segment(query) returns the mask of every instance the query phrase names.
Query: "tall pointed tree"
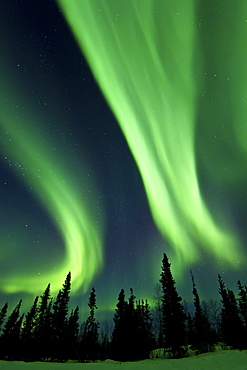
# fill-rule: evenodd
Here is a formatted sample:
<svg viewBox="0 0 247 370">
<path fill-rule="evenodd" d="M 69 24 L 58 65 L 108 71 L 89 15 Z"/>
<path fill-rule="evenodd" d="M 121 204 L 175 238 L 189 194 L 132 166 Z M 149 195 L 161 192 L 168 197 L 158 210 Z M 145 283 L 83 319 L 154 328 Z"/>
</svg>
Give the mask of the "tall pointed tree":
<svg viewBox="0 0 247 370">
<path fill-rule="evenodd" d="M 99 324 L 95 317 L 95 310 L 98 308 L 96 304 L 96 297 L 95 288 L 93 287 L 89 297 L 88 305 L 90 309 L 90 313 L 88 318 L 87 318 L 85 322 L 82 340 L 82 356 L 84 361 L 94 361 L 96 360 L 98 356 L 99 346 Z"/>
<path fill-rule="evenodd" d="M 198 292 L 195 284 L 194 277 L 190 270 L 192 280 L 194 300 L 195 314 L 193 320 L 193 325 L 194 333 L 192 345 L 192 348 L 196 350 L 197 354 L 205 353 L 213 349 L 213 345 L 212 332 L 209 321 L 202 309 Z"/>
<path fill-rule="evenodd" d="M 23 339 L 27 339 L 31 337 L 35 326 L 36 324 L 37 311 L 37 307 L 39 296 L 36 296 L 34 300 L 34 302 L 29 312 L 25 315 L 24 322 L 22 328 L 22 337 Z"/>
<path fill-rule="evenodd" d="M 136 321 L 138 325 L 136 343 L 133 347 L 135 348 L 136 355 L 136 359 L 140 360 L 149 358 L 150 351 L 155 348 L 155 341 L 154 336 L 152 332 L 152 323 L 150 307 L 147 300 L 145 302 L 143 300 L 136 303 Z"/>
<path fill-rule="evenodd" d="M 100 348 L 101 360 L 103 360 L 103 361 L 109 358 L 110 356 L 110 336 L 111 336 L 109 324 L 107 320 L 104 320 L 103 325 L 101 325 L 101 333 L 100 344 Z"/>
<path fill-rule="evenodd" d="M 186 316 L 183 311 L 183 307 L 181 303 L 182 299 L 178 294 L 175 285 L 175 281 L 172 275 L 167 255 L 164 252 L 162 263 L 162 269 L 160 281 L 162 286 L 163 294 L 162 300 L 163 312 L 163 326 L 165 346 L 164 350 L 169 353 L 176 357 L 181 357 L 185 355 L 187 351 L 186 334 Z"/>
<path fill-rule="evenodd" d="M 218 275 L 218 279 L 220 287 L 219 292 L 221 296 L 222 307 L 221 316 L 221 324 L 222 338 L 226 345 L 230 346 L 233 348 L 242 348 L 244 341 L 245 341 L 243 324 L 241 321 L 239 310 L 236 298 L 233 291 L 226 288 L 224 283 L 220 275 Z"/>
<path fill-rule="evenodd" d="M 241 282 L 239 280 L 238 283 L 237 283 L 239 291 L 238 296 L 238 300 L 240 312 L 241 317 L 245 327 L 247 330 L 247 286 L 242 286 Z"/>
<path fill-rule="evenodd" d="M 58 293 L 55 301 L 53 305 L 52 322 L 51 321 L 52 330 L 53 352 L 52 357 L 53 359 L 63 361 L 67 360 L 66 355 L 66 337 L 68 321 L 67 314 L 68 316 L 68 308 L 70 296 L 71 284 L 71 273 L 69 272 L 66 278 L 62 289 Z"/>
<path fill-rule="evenodd" d="M 238 297 L 238 305 L 241 319 L 243 327 L 243 340 L 242 344 L 243 346 L 242 348 L 246 349 L 247 347 L 247 286 L 242 286 L 241 282 L 239 280 L 238 283 L 238 290 L 239 288 Z"/>
<path fill-rule="evenodd" d="M 22 302 L 22 300 L 20 300 L 16 307 L 13 310 L 6 322 L 3 329 L 3 333 L 1 337 L 1 347 L 4 358 L 10 360 L 15 360 L 19 359 L 20 335 L 20 331 L 21 325 L 23 318 L 23 314 L 21 317 L 20 315 L 20 309 Z"/>
<path fill-rule="evenodd" d="M 6 302 L 0 311 L 0 330 L 1 332 L 1 328 L 6 316 L 8 307 L 8 303 Z"/>
<path fill-rule="evenodd" d="M 125 350 L 126 361 L 134 361 L 138 359 L 139 359 L 139 354 L 140 350 L 138 350 L 139 338 L 139 327 L 140 323 L 138 322 L 137 313 L 135 307 L 135 301 L 136 297 L 135 296 L 132 288 L 130 288 L 130 294 L 126 308 L 125 327 L 125 331 L 126 333 L 124 337 L 126 341 L 125 348 L 126 352 Z"/>
<path fill-rule="evenodd" d="M 115 312 L 113 320 L 114 322 L 114 326 L 112 334 L 111 349 L 111 357 L 115 360 L 121 361 L 125 361 L 126 355 L 126 342 L 128 337 L 127 326 L 127 319 L 126 321 L 127 313 L 127 303 L 125 299 L 125 292 L 122 288 L 119 294 Z"/>
<path fill-rule="evenodd" d="M 130 290 L 130 296 L 128 300 L 129 301 L 125 301 L 125 293 L 123 289 L 121 290 L 119 295 L 115 313 L 114 318 L 114 327 L 112 335 L 112 347 L 111 345 L 112 353 L 112 358 L 118 361 L 133 361 L 138 359 L 137 349 L 138 343 L 138 331 L 139 325 L 136 312 L 135 305 L 135 298 L 132 287 Z"/>
<path fill-rule="evenodd" d="M 67 335 L 66 334 L 67 345 L 67 349 L 68 355 L 66 356 L 70 359 L 79 359 L 78 350 L 78 346 L 79 326 L 79 307 L 77 306 L 74 311 L 73 308 L 70 315 L 70 316 L 68 320 Z"/>
<path fill-rule="evenodd" d="M 133 361 L 145 358 L 152 348 L 154 341 L 151 329 L 151 315 L 149 306 L 147 300 L 146 303 L 144 301 L 136 303 L 133 289 L 130 289 L 130 296 L 127 302 L 125 299 L 125 294 L 123 289 L 119 293 L 118 301 L 114 318 L 114 327 L 112 335 L 111 354 L 111 358 L 112 358 L 118 361 Z"/>
<path fill-rule="evenodd" d="M 35 349 L 32 354 L 39 360 L 44 360 L 50 357 L 50 351 L 52 335 L 51 326 L 51 313 L 52 299 L 50 293 L 50 284 L 48 284 L 44 292 L 40 298 L 41 300 L 37 310 L 37 317 L 36 324 L 34 332 L 35 336 Z"/>
<path fill-rule="evenodd" d="M 24 322 L 22 328 L 21 340 L 22 354 L 22 359 L 26 361 L 34 360 L 35 358 L 34 356 L 33 358 L 36 343 L 35 342 L 35 328 L 37 316 L 37 308 L 39 296 L 37 296 L 34 300 L 34 302 L 29 312 L 25 315 Z"/>
</svg>

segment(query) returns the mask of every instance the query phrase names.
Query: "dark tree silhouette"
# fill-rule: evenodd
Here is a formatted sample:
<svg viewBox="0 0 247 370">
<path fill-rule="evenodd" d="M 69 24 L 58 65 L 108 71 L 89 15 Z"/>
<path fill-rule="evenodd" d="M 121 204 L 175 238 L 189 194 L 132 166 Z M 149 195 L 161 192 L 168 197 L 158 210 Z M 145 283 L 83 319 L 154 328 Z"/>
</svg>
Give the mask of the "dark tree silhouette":
<svg viewBox="0 0 247 370">
<path fill-rule="evenodd" d="M 242 320 L 244 324 L 245 328 L 247 328 L 247 286 L 242 286 L 241 282 L 239 280 L 238 283 L 237 283 L 239 291 L 238 296 L 240 298 L 238 298 L 240 313 Z"/>
<path fill-rule="evenodd" d="M 114 359 L 121 360 L 119 361 L 124 361 L 126 354 L 126 341 L 123 337 L 127 335 L 126 319 L 127 303 L 125 300 L 125 294 L 124 289 L 121 289 L 121 290 L 118 297 L 118 303 L 117 303 L 115 312 L 113 320 L 114 320 L 114 326 L 112 334 L 111 349 L 111 357 Z"/>
<path fill-rule="evenodd" d="M 34 331 L 36 323 L 37 315 L 37 308 L 39 296 L 38 295 L 35 299 L 33 304 L 29 312 L 26 314 L 22 328 L 21 341 L 21 346 L 22 352 L 21 350 L 23 360 L 28 361 L 35 359 L 35 357 L 33 357 L 35 349 L 35 333 Z"/>
<path fill-rule="evenodd" d="M 137 339 L 136 350 L 136 355 L 137 359 L 142 359 L 149 358 L 150 351 L 155 348 L 155 341 L 154 336 L 152 330 L 152 321 L 150 307 L 147 300 L 144 302 L 143 300 L 136 303 L 136 318 L 138 325 Z"/>
<path fill-rule="evenodd" d="M 58 292 L 57 297 L 53 305 L 52 320 L 51 324 L 52 328 L 53 353 L 53 360 L 62 361 L 67 361 L 66 341 L 66 337 L 68 321 L 67 319 L 68 311 L 68 306 L 70 297 L 71 283 L 71 273 L 69 272 L 66 278 L 62 289 Z"/>
<path fill-rule="evenodd" d="M 37 316 L 36 325 L 34 330 L 35 340 L 35 349 L 33 353 L 36 359 L 43 360 L 48 360 L 50 356 L 50 352 L 52 336 L 51 325 L 51 311 L 52 299 L 50 293 L 50 285 L 49 283 L 41 297 L 41 301 L 38 307 L 37 312 Z"/>
<path fill-rule="evenodd" d="M 0 357 L 9 360 L 20 359 L 20 355 L 19 351 L 20 347 L 20 331 L 21 325 L 23 318 L 23 314 L 21 317 L 20 314 L 20 308 L 22 303 L 21 299 L 10 315 L 7 320 L 5 324 L 3 329 L 3 333 L 1 337 L 1 347 L 3 356 Z"/>
<path fill-rule="evenodd" d="M 140 349 L 138 348 L 139 344 L 139 339 L 138 332 L 140 324 L 138 320 L 137 314 L 135 308 L 135 298 L 132 287 L 130 290 L 130 296 L 126 305 L 125 322 L 127 332 L 125 337 L 126 343 L 125 347 L 126 349 L 125 356 L 127 361 L 134 361 L 140 358 Z"/>
<path fill-rule="evenodd" d="M 101 360 L 105 360 L 109 358 L 110 358 L 110 344 L 111 346 L 110 339 L 111 335 L 110 331 L 110 327 L 108 321 L 106 320 L 105 319 L 103 325 L 101 325 L 101 333 L 100 344 L 100 348 Z"/>
<path fill-rule="evenodd" d="M 189 311 L 186 315 L 186 324 L 187 340 L 186 338 L 187 343 L 193 346 L 193 343 L 195 343 L 195 334 L 194 327 L 193 316 Z"/>
<path fill-rule="evenodd" d="M 79 360 L 78 353 L 78 346 L 79 326 L 79 307 L 77 306 L 74 311 L 73 308 L 68 321 L 67 333 L 66 337 L 67 343 L 67 352 L 68 350 L 67 358 L 75 360 Z"/>
<path fill-rule="evenodd" d="M 197 354 L 205 353 L 209 351 L 213 350 L 213 337 L 212 332 L 209 321 L 202 309 L 198 292 L 195 284 L 194 277 L 191 270 L 190 272 L 193 286 L 193 290 L 192 290 L 194 297 L 195 314 L 193 320 L 193 327 L 194 335 L 192 336 L 192 340 L 191 344 L 193 349 L 195 349 Z"/>
<path fill-rule="evenodd" d="M 238 293 L 238 303 L 241 321 L 242 321 L 243 329 L 243 337 L 242 348 L 246 349 L 247 347 L 247 286 L 242 286 L 241 282 L 239 280 L 238 283 L 237 282 L 239 292 Z"/>
<path fill-rule="evenodd" d="M 77 344 L 78 336 L 79 307 L 72 311 L 70 317 L 67 319 L 71 275 L 69 273 L 66 278 L 63 288 L 59 292 L 56 300 L 52 308 L 52 299 L 50 295 L 50 283 L 40 298 L 40 303 L 38 303 L 40 297 L 36 297 L 32 306 L 26 315 L 20 315 L 21 300 L 6 320 L 0 338 L 0 359 L 11 360 L 40 361 L 58 360 L 63 361 L 69 358 L 77 358 L 75 344 Z M 0 326 L 3 324 L 7 311 L 8 304 L 6 303 L 0 311 Z"/>
<path fill-rule="evenodd" d="M 219 292 L 221 296 L 222 307 L 221 316 L 221 326 L 222 338 L 226 345 L 230 346 L 235 349 L 236 348 L 242 348 L 244 340 L 244 330 L 243 325 L 241 321 L 238 307 L 236 298 L 233 291 L 226 288 L 224 283 L 220 275 L 218 275 L 218 279 L 220 287 Z"/>
<path fill-rule="evenodd" d="M 8 307 L 8 303 L 6 302 L 0 311 L 0 330 L 1 332 L 1 328 L 7 314 Z"/>
<path fill-rule="evenodd" d="M 149 353 L 154 347 L 154 338 L 152 332 L 150 306 L 149 308 L 148 302 L 140 301 L 136 303 L 133 289 L 130 289 L 130 296 L 127 302 L 125 299 L 125 294 L 123 288 L 119 294 L 117 306 L 114 317 L 114 327 L 112 335 L 111 352 L 111 357 L 118 361 L 134 361 L 149 357 Z"/>
<path fill-rule="evenodd" d="M 186 317 L 181 303 L 182 299 L 178 294 L 175 285 L 175 279 L 174 281 L 170 268 L 170 264 L 167 256 L 164 252 L 162 263 L 162 269 L 160 281 L 162 286 L 163 294 L 162 300 L 163 310 L 163 327 L 165 346 L 164 350 L 175 357 L 181 357 L 185 355 L 187 351 L 186 334 Z"/>
<path fill-rule="evenodd" d="M 99 324 L 95 317 L 95 310 L 97 309 L 96 302 L 96 296 L 94 287 L 93 287 L 89 298 L 88 305 L 90 309 L 90 314 L 88 318 L 86 320 L 84 324 L 84 328 L 82 338 L 82 350 L 81 354 L 82 356 L 82 361 L 92 361 L 94 362 L 99 356 Z"/>
<path fill-rule="evenodd" d="M 4 305 L 0 311 L 0 327 L 2 331 L 0 337 L 0 360 L 57 361 L 63 362 L 72 359 L 86 362 L 111 358 L 118 361 L 133 361 L 148 358 L 150 353 L 157 345 L 154 339 L 150 307 L 147 300 L 137 301 L 132 288 L 130 291 L 130 296 L 126 301 L 124 289 L 120 291 L 113 320 L 114 326 L 110 343 L 108 328 L 103 334 L 101 344 L 99 344 L 99 324 L 95 317 L 95 310 L 97 309 L 95 289 L 93 287 L 89 297 L 88 304 L 90 310 L 89 315 L 84 324 L 82 333 L 79 338 L 79 310 L 78 306 L 68 315 L 68 309 L 71 284 L 71 274 L 68 273 L 62 288 L 58 293 L 54 304 L 50 295 L 50 283 L 41 297 L 36 297 L 32 306 L 25 316 L 20 314 L 21 300 L 6 319 L 8 304 Z M 162 291 L 158 298 L 158 313 L 163 313 L 159 318 L 159 326 L 162 322 L 162 335 L 156 336 L 164 342 L 164 349 L 170 356 L 181 357 L 185 355 L 189 344 L 200 354 L 211 349 L 212 344 L 220 341 L 234 349 L 247 349 L 247 286 L 243 286 L 238 280 L 238 300 L 232 290 L 226 288 L 221 276 L 219 274 L 219 290 L 222 305 L 217 301 L 201 302 L 195 283 L 194 277 L 191 272 L 194 300 L 195 312 L 194 316 L 188 313 L 186 306 L 181 303 L 182 299 L 177 292 L 167 256 L 164 254 L 162 262 L 162 270 L 160 280 Z"/>
<path fill-rule="evenodd" d="M 119 361 L 132 361 L 136 360 L 136 354 L 135 354 L 137 343 L 137 337 L 138 323 L 136 319 L 135 308 L 135 297 L 133 293 L 133 289 L 130 289 L 130 296 L 127 303 L 125 300 L 125 293 L 123 288 L 119 295 L 114 316 L 114 327 L 112 335 L 112 343 L 111 348 L 112 358 Z"/>
</svg>

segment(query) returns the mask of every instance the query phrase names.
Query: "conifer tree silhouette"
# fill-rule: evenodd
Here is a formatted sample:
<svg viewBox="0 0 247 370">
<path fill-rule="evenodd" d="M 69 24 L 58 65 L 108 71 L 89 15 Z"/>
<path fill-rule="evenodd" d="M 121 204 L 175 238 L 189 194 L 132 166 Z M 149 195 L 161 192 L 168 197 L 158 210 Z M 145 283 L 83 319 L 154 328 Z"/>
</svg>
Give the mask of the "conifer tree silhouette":
<svg viewBox="0 0 247 370">
<path fill-rule="evenodd" d="M 52 299 L 50 293 L 50 284 L 48 284 L 47 287 L 41 297 L 40 296 L 41 301 L 37 309 L 37 316 L 36 325 L 34 330 L 35 340 L 35 349 L 33 353 L 37 359 L 42 360 L 46 360 L 50 357 L 50 352 L 52 336 L 51 325 L 51 311 Z"/>
<path fill-rule="evenodd" d="M 125 344 L 126 351 L 125 355 L 128 361 L 134 361 L 138 359 L 139 359 L 140 355 L 139 356 L 140 348 L 138 350 L 139 340 L 139 330 L 140 322 L 138 322 L 137 311 L 136 313 L 135 304 L 135 298 L 134 293 L 132 288 L 130 288 L 130 296 L 127 303 L 126 308 L 125 326 L 126 326 L 125 330 L 127 331 L 127 335 L 124 337 L 126 341 L 126 346 Z"/>
<path fill-rule="evenodd" d="M 122 288 L 118 297 L 118 301 L 115 312 L 113 320 L 114 320 L 114 328 L 112 333 L 111 350 L 111 358 L 117 360 L 121 361 L 125 361 L 126 357 L 127 345 L 126 343 L 128 339 L 129 335 L 127 328 L 127 319 L 126 321 L 127 313 L 127 303 L 125 300 L 125 292 Z"/>
<path fill-rule="evenodd" d="M 37 308 L 39 296 L 38 295 L 35 299 L 33 304 L 29 312 L 25 315 L 24 322 L 22 327 L 21 342 L 22 356 L 23 360 L 28 361 L 32 360 L 35 358 L 33 356 L 35 352 L 34 353 L 35 347 L 35 331 L 34 331 L 36 323 L 37 315 Z"/>
<path fill-rule="evenodd" d="M 90 309 L 90 314 L 88 318 L 86 320 L 84 326 L 82 341 L 82 360 L 88 362 L 88 361 L 92 361 L 94 362 L 99 356 L 98 352 L 99 350 L 99 334 L 98 332 L 99 328 L 99 324 L 95 317 L 95 311 L 98 307 L 96 305 L 96 299 L 95 288 L 93 287 L 89 297 L 88 305 Z"/>
<path fill-rule="evenodd" d="M 67 361 L 66 355 L 67 357 L 66 344 L 66 337 L 68 321 L 67 317 L 68 313 L 68 306 L 70 297 L 71 283 L 71 273 L 69 272 L 66 278 L 62 289 L 58 291 L 57 297 L 53 305 L 52 319 L 51 326 L 52 331 L 53 351 L 53 360 L 63 361 Z"/>
<path fill-rule="evenodd" d="M 247 329 L 247 286 L 242 286 L 241 282 L 239 280 L 237 283 L 239 291 L 238 296 L 239 307 L 242 320 L 244 323 L 244 325 Z"/>
<path fill-rule="evenodd" d="M 20 331 L 21 325 L 23 318 L 24 315 L 20 316 L 20 308 L 22 303 L 21 299 L 10 315 L 6 321 L 6 322 L 3 329 L 3 333 L 1 337 L 1 344 L 2 352 L 3 354 L 5 359 L 10 360 L 19 359 L 20 354 L 19 353 Z"/>
<path fill-rule="evenodd" d="M 101 360 L 105 360 L 109 358 L 110 358 L 110 330 L 108 321 L 105 319 L 103 323 L 103 329 L 101 325 L 101 335 L 100 348 Z"/>
<path fill-rule="evenodd" d="M 243 326 L 243 342 L 242 344 L 244 349 L 246 349 L 247 347 L 247 286 L 242 286 L 241 282 L 239 280 L 237 283 L 239 292 L 238 293 L 238 303 L 240 314 L 241 321 Z"/>
<path fill-rule="evenodd" d="M 220 287 L 219 292 L 221 296 L 222 307 L 221 316 L 221 326 L 222 338 L 226 345 L 230 346 L 235 349 L 239 348 L 241 349 L 244 342 L 244 330 L 243 325 L 240 318 L 239 307 L 238 307 L 236 298 L 233 291 L 226 288 L 224 283 L 220 275 L 218 275 L 218 279 Z"/>
<path fill-rule="evenodd" d="M 130 290 L 130 296 L 127 302 L 125 299 L 125 294 L 123 288 L 120 292 L 114 318 L 114 327 L 112 335 L 111 352 L 111 357 L 118 361 L 133 361 L 142 359 L 148 357 L 150 351 L 154 345 L 154 338 L 152 332 L 150 306 L 149 308 L 148 302 L 140 301 L 136 303 L 132 287 Z"/>
<path fill-rule="evenodd" d="M 205 353 L 213 349 L 213 344 L 212 333 L 209 321 L 202 309 L 198 292 L 195 284 L 194 277 L 191 270 L 190 271 L 193 287 L 192 291 L 194 296 L 195 316 L 194 314 L 193 324 L 194 336 L 193 334 L 192 348 L 195 349 L 197 354 Z"/>
<path fill-rule="evenodd" d="M 150 307 L 147 300 L 145 302 L 143 300 L 136 303 L 136 318 L 138 325 L 138 336 L 136 345 L 134 347 L 136 351 L 136 359 L 142 359 L 149 358 L 150 351 L 155 348 L 155 341 L 154 336 L 152 332 L 152 321 Z"/>
<path fill-rule="evenodd" d="M 0 311 L 0 330 L 1 332 L 1 328 L 6 316 L 8 308 L 8 303 L 6 302 Z"/>
<path fill-rule="evenodd" d="M 72 309 L 68 322 L 66 338 L 67 342 L 67 351 L 68 353 L 67 358 L 74 360 L 78 360 L 79 358 L 78 352 L 78 348 L 79 322 L 79 307 L 77 306 L 74 311 L 73 309 Z"/>
<path fill-rule="evenodd" d="M 139 354 L 140 350 L 139 345 L 139 340 L 138 336 L 139 332 L 139 327 L 140 323 L 138 322 L 137 313 L 135 307 L 135 298 L 132 287 L 130 290 L 130 296 L 128 300 L 129 301 L 125 301 L 125 294 L 124 289 L 121 290 L 118 299 L 114 316 L 114 327 L 112 335 L 112 343 L 111 347 L 112 351 L 112 358 L 118 361 L 134 361 L 139 359 Z"/>
<path fill-rule="evenodd" d="M 185 355 L 187 351 L 186 334 L 186 324 L 185 326 L 186 317 L 181 303 L 182 299 L 178 294 L 175 285 L 175 279 L 174 281 L 170 268 L 170 264 L 167 256 L 164 252 L 162 263 L 162 269 L 160 281 L 162 285 L 163 293 L 162 301 L 163 309 L 163 325 L 165 346 L 164 350 L 175 357 L 181 357 Z"/>
</svg>

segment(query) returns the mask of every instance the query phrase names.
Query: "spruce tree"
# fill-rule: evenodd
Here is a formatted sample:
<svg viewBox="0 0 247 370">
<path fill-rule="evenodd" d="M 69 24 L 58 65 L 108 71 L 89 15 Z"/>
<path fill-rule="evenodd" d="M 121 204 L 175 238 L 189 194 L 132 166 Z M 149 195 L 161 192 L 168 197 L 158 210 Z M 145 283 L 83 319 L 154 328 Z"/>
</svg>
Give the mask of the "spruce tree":
<svg viewBox="0 0 247 370">
<path fill-rule="evenodd" d="M 226 288 L 224 283 L 220 275 L 218 275 L 218 279 L 220 287 L 219 292 L 221 296 L 222 307 L 221 316 L 221 326 L 222 338 L 226 345 L 231 347 L 236 350 L 237 348 L 242 349 L 244 341 L 244 329 L 241 320 L 236 298 L 233 291 Z"/>
<path fill-rule="evenodd" d="M 188 344 L 193 346 L 194 342 L 195 344 L 195 339 L 194 322 L 194 318 L 193 316 L 189 311 L 186 315 L 186 328 L 187 336 L 186 340 Z"/>
<path fill-rule="evenodd" d="M 36 323 L 37 313 L 37 308 L 39 296 L 38 295 L 35 299 L 33 304 L 29 312 L 25 315 L 24 322 L 22 328 L 21 343 L 23 360 L 28 361 L 33 360 L 34 358 L 34 352 L 36 343 L 35 342 L 35 335 L 34 331 Z"/>
<path fill-rule="evenodd" d="M 2 351 L 1 358 L 4 358 L 8 360 L 18 360 L 20 355 L 19 351 L 20 345 L 20 331 L 21 325 L 23 318 L 23 314 L 21 317 L 20 314 L 20 308 L 22 303 L 21 299 L 10 315 L 7 320 L 5 324 L 3 329 L 3 333 L 1 337 L 1 347 Z"/>
<path fill-rule="evenodd" d="M 53 360 L 63 361 L 67 361 L 66 355 L 67 357 L 66 344 L 66 336 L 68 321 L 67 317 L 68 313 L 68 306 L 70 297 L 71 283 L 71 273 L 69 272 L 66 278 L 62 289 L 58 293 L 55 301 L 53 305 L 52 319 L 51 326 L 52 332 L 53 352 L 51 356 Z"/>
<path fill-rule="evenodd" d="M 246 349 L 247 347 L 247 286 L 242 286 L 241 282 L 239 280 L 238 282 L 238 290 L 239 288 L 238 297 L 238 304 L 239 308 L 240 316 L 243 326 L 243 344 L 242 342 L 243 347 L 242 348 Z"/>
<path fill-rule="evenodd" d="M 113 320 L 114 320 L 114 328 L 112 333 L 111 350 L 111 358 L 115 360 L 121 361 L 125 361 L 126 357 L 126 348 L 127 346 L 126 341 L 129 336 L 128 333 L 126 316 L 127 318 L 127 303 L 125 300 L 125 292 L 122 288 L 118 297 L 118 301 L 115 312 Z"/>
<path fill-rule="evenodd" d="M 38 295 L 35 299 L 33 304 L 29 312 L 25 315 L 24 322 L 22 328 L 22 338 L 27 339 L 32 335 L 33 331 L 34 328 L 36 324 L 37 308 L 37 306 L 39 297 Z"/>
<path fill-rule="evenodd" d="M 67 351 L 68 353 L 67 358 L 72 359 L 72 360 L 77 359 L 78 361 L 78 345 L 79 325 L 79 307 L 77 306 L 74 311 L 73 308 L 70 315 L 70 316 L 68 320 L 67 335 L 66 334 L 67 346 Z"/>
<path fill-rule="evenodd" d="M 194 277 L 190 270 L 193 287 L 193 290 L 192 290 L 194 297 L 195 314 L 193 320 L 193 326 L 194 332 L 192 344 L 192 348 L 195 349 L 197 354 L 205 353 L 213 349 L 212 337 L 212 333 L 209 321 L 202 309 L 198 292 L 195 284 Z"/>
<path fill-rule="evenodd" d="M 125 294 L 123 288 L 120 292 L 118 299 L 117 307 L 115 312 L 114 319 L 114 327 L 112 335 L 112 347 L 111 345 L 112 353 L 112 358 L 118 361 L 134 361 L 140 358 L 139 340 L 140 338 L 138 337 L 140 324 L 138 319 L 137 312 L 135 306 L 135 298 L 132 287 L 130 290 L 130 296 L 128 300 L 129 301 L 125 301 Z"/>
<path fill-rule="evenodd" d="M 41 302 L 38 308 L 38 314 L 36 327 L 36 331 L 38 332 L 42 331 L 45 325 L 45 322 L 47 318 L 47 311 L 49 304 L 50 300 L 51 301 L 50 289 L 50 285 L 49 283 L 43 294 L 40 298 L 41 298 Z"/>
<path fill-rule="evenodd" d="M 0 311 L 0 330 L 1 332 L 1 328 L 6 316 L 8 308 L 8 303 L 6 302 Z"/>
<path fill-rule="evenodd" d="M 239 280 L 237 284 L 238 286 L 239 291 L 238 294 L 238 301 L 240 313 L 242 320 L 244 324 L 245 328 L 247 328 L 247 287 L 242 285 L 240 281 Z"/>
<path fill-rule="evenodd" d="M 155 341 L 154 336 L 152 332 L 152 321 L 150 307 L 147 300 L 144 302 L 143 300 L 136 303 L 136 320 L 138 324 L 137 333 L 137 338 L 136 345 L 134 345 L 136 352 L 136 359 L 140 360 L 149 358 L 150 351 L 155 348 Z"/>
<path fill-rule="evenodd" d="M 109 324 L 107 320 L 104 320 L 103 326 L 103 328 L 101 324 L 101 333 L 100 348 L 101 360 L 105 360 L 109 358 L 110 356 L 110 333 Z"/>
<path fill-rule="evenodd" d="M 137 313 L 135 307 L 135 297 L 132 287 L 130 290 L 130 294 L 127 305 L 126 306 L 126 315 L 125 320 L 126 330 L 125 328 L 126 333 L 125 340 L 126 340 L 125 351 L 126 360 L 129 361 L 134 361 L 138 359 L 139 359 L 140 355 L 139 354 L 140 350 L 138 350 L 139 340 L 139 328 L 140 324 L 138 321 Z"/>
<path fill-rule="evenodd" d="M 89 298 L 88 305 L 90 309 L 90 313 L 88 318 L 86 320 L 84 326 L 83 334 L 82 339 L 82 360 L 87 362 L 92 361 L 94 362 L 99 356 L 99 324 L 95 317 L 95 310 L 98 308 L 96 304 L 96 299 L 95 288 L 93 287 Z"/>
<path fill-rule="evenodd" d="M 33 353 L 37 360 L 47 360 L 50 356 L 50 352 L 52 336 L 51 325 L 51 313 L 52 299 L 50 293 L 50 285 L 49 283 L 43 294 L 40 298 L 41 300 L 37 310 L 37 314 L 36 325 L 34 330 L 35 342 L 35 349 Z"/>
<path fill-rule="evenodd" d="M 162 269 L 160 281 L 162 286 L 163 294 L 162 298 L 163 312 L 163 327 L 165 347 L 164 350 L 175 357 L 181 357 L 185 355 L 187 351 L 186 334 L 186 317 L 181 303 L 182 299 L 178 294 L 175 285 L 175 279 L 174 281 L 170 268 L 170 264 L 167 256 L 164 252 L 162 263 Z"/>
</svg>

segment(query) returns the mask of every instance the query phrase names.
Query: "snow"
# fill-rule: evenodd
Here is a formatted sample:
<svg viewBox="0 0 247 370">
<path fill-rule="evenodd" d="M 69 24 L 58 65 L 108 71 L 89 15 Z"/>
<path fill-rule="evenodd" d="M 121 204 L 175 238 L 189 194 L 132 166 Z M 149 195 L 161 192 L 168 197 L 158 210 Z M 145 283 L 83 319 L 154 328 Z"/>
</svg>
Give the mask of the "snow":
<svg viewBox="0 0 247 370">
<path fill-rule="evenodd" d="M 247 369 L 247 351 L 229 350 L 219 351 L 181 359 L 155 359 L 136 362 L 132 362 L 121 363 L 110 360 L 103 361 L 103 362 L 85 364 L 77 363 L 51 363 L 33 362 L 29 363 L 12 361 L 14 362 L 0 361 L 0 370 L 10 370 L 14 369 L 19 370 L 47 370 L 52 368 L 54 370 L 111 370 L 133 370 L 152 370 L 157 369 L 161 370 L 165 369 L 176 370 L 184 370 L 188 369 L 193 370 L 227 370 L 229 369 L 234 370 L 243 369 L 241 370 Z"/>
</svg>

